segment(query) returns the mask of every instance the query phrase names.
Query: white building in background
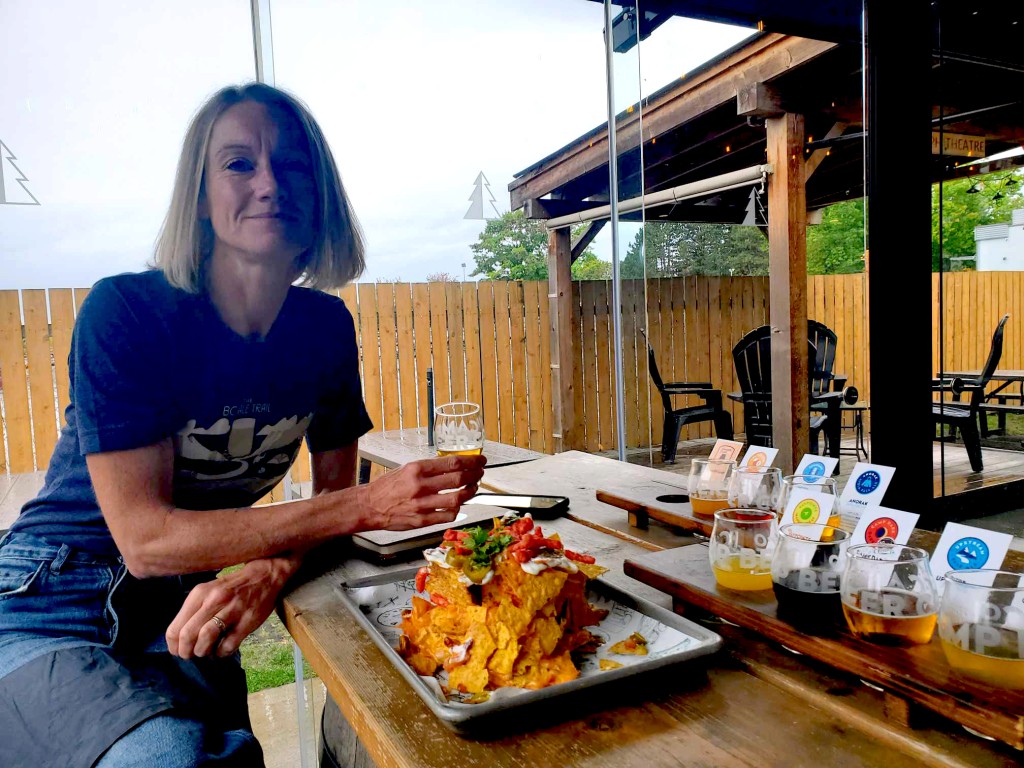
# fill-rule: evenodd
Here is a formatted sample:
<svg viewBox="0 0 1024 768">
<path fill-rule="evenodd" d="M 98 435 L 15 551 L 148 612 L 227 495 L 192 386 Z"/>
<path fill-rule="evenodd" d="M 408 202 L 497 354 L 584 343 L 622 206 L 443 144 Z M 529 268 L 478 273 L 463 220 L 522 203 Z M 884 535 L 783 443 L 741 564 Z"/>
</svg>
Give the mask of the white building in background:
<svg viewBox="0 0 1024 768">
<path fill-rule="evenodd" d="M 1017 209 L 1012 211 L 1011 223 L 993 224 L 975 227 L 976 253 L 976 271 L 1024 271 L 1024 209 Z"/>
</svg>

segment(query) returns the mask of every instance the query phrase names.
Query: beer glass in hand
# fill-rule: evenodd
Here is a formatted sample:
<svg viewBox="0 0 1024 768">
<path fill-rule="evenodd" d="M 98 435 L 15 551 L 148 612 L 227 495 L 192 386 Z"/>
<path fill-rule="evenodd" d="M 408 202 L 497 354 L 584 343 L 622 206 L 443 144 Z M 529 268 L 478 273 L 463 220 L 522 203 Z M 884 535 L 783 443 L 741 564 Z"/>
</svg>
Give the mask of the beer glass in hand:
<svg viewBox="0 0 1024 768">
<path fill-rule="evenodd" d="M 728 487 L 736 465 L 734 460 L 692 459 L 688 482 L 688 491 L 693 515 L 711 517 L 718 511 L 728 507 Z"/>
<path fill-rule="evenodd" d="M 776 541 L 778 520 L 774 512 L 754 509 L 727 509 L 714 512 L 715 520 L 709 544 L 709 558 L 716 581 L 721 587 L 741 591 L 767 590 L 772 588 L 771 563 Z"/>
<path fill-rule="evenodd" d="M 747 508 L 762 509 L 774 512 L 777 516 L 781 516 L 782 474 L 780 468 L 768 467 L 753 467 L 736 468 L 732 474 L 727 491 L 727 500 L 729 508 Z"/>
<path fill-rule="evenodd" d="M 945 577 L 938 621 L 938 630 L 942 648 L 951 667 L 957 674 L 992 686 L 1024 690 L 1024 575 L 996 570 L 970 569 L 949 572 Z"/>
<path fill-rule="evenodd" d="M 771 564 L 772 585 L 778 604 L 778 616 L 793 624 L 806 629 L 823 629 L 842 622 L 841 578 L 845 563 L 849 534 L 841 529 L 817 523 L 810 524 L 792 523 L 780 527 L 778 543 Z"/>
<path fill-rule="evenodd" d="M 484 436 L 480 405 L 468 402 L 452 402 L 435 407 L 434 436 L 435 445 L 439 456 L 456 455 L 478 455 L 482 453 Z"/>
<path fill-rule="evenodd" d="M 856 545 L 849 549 L 841 587 L 842 609 L 851 632 L 857 637 L 884 645 L 905 646 L 929 643 L 937 622 L 938 598 L 936 585 L 930 570 L 928 553 L 923 549 L 888 543 Z"/>
</svg>

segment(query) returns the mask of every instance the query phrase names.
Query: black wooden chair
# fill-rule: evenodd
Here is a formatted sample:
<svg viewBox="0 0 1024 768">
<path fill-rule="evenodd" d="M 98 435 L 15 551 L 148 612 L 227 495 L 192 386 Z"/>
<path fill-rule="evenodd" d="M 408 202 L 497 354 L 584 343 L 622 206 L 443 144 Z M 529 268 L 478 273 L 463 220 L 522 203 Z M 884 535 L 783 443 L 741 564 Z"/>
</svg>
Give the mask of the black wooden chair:
<svg viewBox="0 0 1024 768">
<path fill-rule="evenodd" d="M 933 416 L 937 431 L 934 439 L 949 441 L 954 440 L 959 429 L 973 471 L 980 472 L 983 468 L 983 462 L 979 426 L 980 418 L 985 418 L 978 410 L 985 403 L 986 389 L 998 365 L 1002 352 L 1004 327 L 1010 316 L 1006 313 L 999 322 L 993 335 L 988 358 L 978 378 L 938 378 L 933 380 L 933 393 L 952 394 L 954 401 L 933 400 Z M 964 394 L 969 395 L 969 401 L 961 404 L 960 397 Z M 944 426 L 950 428 L 948 433 L 943 431 Z"/>
<path fill-rule="evenodd" d="M 689 424 L 707 421 L 713 422 L 717 438 L 732 440 L 734 434 L 731 414 L 723 408 L 721 390 L 712 388 L 711 382 L 663 382 L 658 368 L 653 349 L 641 328 L 647 346 L 649 371 L 652 380 L 660 394 L 665 412 L 663 426 L 661 451 L 665 463 L 674 463 L 677 449 L 677 445 L 682 427 Z M 699 397 L 702 403 L 678 408 L 674 407 L 672 397 L 681 395 Z"/>
<path fill-rule="evenodd" d="M 843 403 L 855 404 L 858 395 L 854 387 L 845 387 L 846 377 L 835 375 L 832 370 L 835 358 L 836 334 L 822 324 L 812 320 L 808 327 L 810 452 L 819 453 L 819 436 L 824 432 L 828 454 L 838 459 L 841 442 L 841 408 Z M 747 333 L 733 348 L 733 358 L 742 393 L 729 397 L 743 403 L 744 409 L 744 426 L 747 444 L 772 447 L 771 327 L 765 324 Z"/>
</svg>

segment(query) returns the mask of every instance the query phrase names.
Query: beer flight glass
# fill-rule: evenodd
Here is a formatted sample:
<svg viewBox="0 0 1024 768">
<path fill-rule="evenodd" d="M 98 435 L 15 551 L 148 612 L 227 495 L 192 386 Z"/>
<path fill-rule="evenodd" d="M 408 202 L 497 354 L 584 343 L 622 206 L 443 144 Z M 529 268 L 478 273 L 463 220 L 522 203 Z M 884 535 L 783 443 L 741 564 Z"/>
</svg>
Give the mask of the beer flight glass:
<svg viewBox="0 0 1024 768">
<path fill-rule="evenodd" d="M 689 493 L 691 508 L 694 515 L 712 517 L 717 511 L 729 508 L 728 491 L 730 481 L 735 471 L 736 463 L 732 460 L 719 460 L 695 458 L 691 463 L 687 489 Z"/>
<path fill-rule="evenodd" d="M 876 543 L 850 547 L 847 552 L 847 562 L 842 579 L 841 590 L 842 609 L 851 633 L 860 638 L 888 646 L 907 646 L 929 643 L 937 623 L 938 601 L 937 589 L 929 567 L 929 555 L 925 550 L 891 543 Z"/>
<path fill-rule="evenodd" d="M 950 667 L 959 675 L 993 686 L 1024 690 L 1024 575 L 996 570 L 970 569 L 946 573 L 938 621 L 940 643 Z"/>
<path fill-rule="evenodd" d="M 727 490 L 727 504 L 729 508 L 741 508 L 769 510 L 781 517 L 782 474 L 780 469 L 771 467 L 747 467 L 734 469 Z"/>
<path fill-rule="evenodd" d="M 800 474 L 785 476 L 782 480 L 782 489 L 780 499 L 780 515 L 785 514 L 791 498 L 795 495 L 812 492 L 831 496 L 831 502 L 826 502 L 824 508 L 816 501 L 798 505 L 794 511 L 793 522 L 802 523 L 820 523 L 835 527 L 839 526 L 840 518 L 838 506 L 838 492 L 837 483 L 834 478 L 815 475 Z"/>
<path fill-rule="evenodd" d="M 714 523 L 709 544 L 709 559 L 717 583 L 724 588 L 740 591 L 768 590 L 772 588 L 771 565 L 777 537 L 778 519 L 774 512 L 756 509 L 725 509 L 714 512 Z"/>
<path fill-rule="evenodd" d="M 458 455 L 478 455 L 483 452 L 484 434 L 480 405 L 469 402 L 452 402 L 435 407 L 434 442 L 439 456 Z"/>
<path fill-rule="evenodd" d="M 780 527 L 777 547 L 771 563 L 771 582 L 778 604 L 778 616 L 805 629 L 825 629 L 842 621 L 841 579 L 846 563 L 846 554 L 850 534 L 841 529 L 818 523 L 790 523 Z"/>
</svg>

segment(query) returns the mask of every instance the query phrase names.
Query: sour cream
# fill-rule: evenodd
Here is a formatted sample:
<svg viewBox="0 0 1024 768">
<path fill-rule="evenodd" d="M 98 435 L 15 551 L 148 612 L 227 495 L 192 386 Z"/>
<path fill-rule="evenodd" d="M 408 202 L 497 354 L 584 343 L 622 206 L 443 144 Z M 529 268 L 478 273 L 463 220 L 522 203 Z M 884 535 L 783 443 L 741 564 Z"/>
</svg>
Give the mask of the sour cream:
<svg viewBox="0 0 1024 768">
<path fill-rule="evenodd" d="M 564 555 L 558 555 L 546 553 L 537 556 L 526 562 L 521 564 L 522 570 L 532 575 L 536 575 L 549 568 L 557 568 L 565 571 L 569 573 L 575 573 L 579 570 L 575 563 Z"/>
</svg>

